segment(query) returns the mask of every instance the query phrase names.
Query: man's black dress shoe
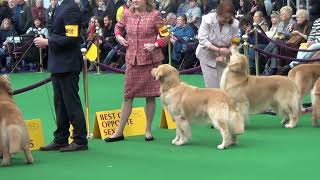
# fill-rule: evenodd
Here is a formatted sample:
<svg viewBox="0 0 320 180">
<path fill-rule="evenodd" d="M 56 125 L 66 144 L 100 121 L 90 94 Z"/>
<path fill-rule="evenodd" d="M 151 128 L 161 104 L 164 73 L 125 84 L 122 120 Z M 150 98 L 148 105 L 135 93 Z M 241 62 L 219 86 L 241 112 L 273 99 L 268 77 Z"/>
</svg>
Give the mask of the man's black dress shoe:
<svg viewBox="0 0 320 180">
<path fill-rule="evenodd" d="M 88 145 L 86 144 L 77 144 L 73 142 L 74 143 L 72 143 L 68 146 L 60 149 L 60 152 L 70 152 L 77 151 L 88 150 Z"/>
<path fill-rule="evenodd" d="M 124 136 L 122 135 L 117 137 L 111 138 L 112 137 L 104 139 L 106 143 L 107 142 L 111 142 L 122 141 L 124 140 Z"/>
<path fill-rule="evenodd" d="M 51 142 L 49 145 L 41 147 L 40 148 L 39 150 L 42 151 L 56 151 L 60 149 L 68 146 L 68 144 L 64 143 L 65 144 L 54 143 L 56 142 Z"/>
</svg>

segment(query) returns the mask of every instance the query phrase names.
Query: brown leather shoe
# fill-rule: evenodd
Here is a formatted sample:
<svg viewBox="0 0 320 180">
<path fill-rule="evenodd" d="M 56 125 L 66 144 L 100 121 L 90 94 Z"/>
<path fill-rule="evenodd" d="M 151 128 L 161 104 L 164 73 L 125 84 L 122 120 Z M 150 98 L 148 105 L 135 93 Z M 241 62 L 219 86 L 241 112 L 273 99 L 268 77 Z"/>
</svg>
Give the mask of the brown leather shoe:
<svg viewBox="0 0 320 180">
<path fill-rule="evenodd" d="M 42 151 L 55 151 L 60 150 L 60 149 L 68 146 L 68 144 L 60 144 L 53 142 L 52 141 L 49 145 L 41 147 L 40 148 L 39 150 Z"/>
<path fill-rule="evenodd" d="M 60 149 L 60 152 L 70 152 L 77 151 L 88 150 L 88 145 L 86 144 L 77 144 L 73 142 L 74 143 L 72 143 L 68 146 Z"/>
</svg>

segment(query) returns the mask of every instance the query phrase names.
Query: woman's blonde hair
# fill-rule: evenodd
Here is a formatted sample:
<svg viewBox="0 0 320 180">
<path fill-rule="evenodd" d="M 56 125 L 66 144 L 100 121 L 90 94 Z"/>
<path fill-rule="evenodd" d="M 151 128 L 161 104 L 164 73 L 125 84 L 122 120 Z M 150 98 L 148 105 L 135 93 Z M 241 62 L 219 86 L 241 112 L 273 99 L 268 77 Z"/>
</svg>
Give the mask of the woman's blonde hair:
<svg viewBox="0 0 320 180">
<path fill-rule="evenodd" d="M 285 6 L 280 9 L 280 14 L 284 12 L 285 12 L 290 16 L 292 16 L 292 8 L 289 6 Z"/>
<path fill-rule="evenodd" d="M 1 23 L 0 28 L 0 29 L 4 29 L 4 24 L 6 21 L 9 22 L 9 30 L 13 29 L 13 27 L 10 19 L 8 18 L 4 18 Z"/>
<path fill-rule="evenodd" d="M 298 16 L 302 16 L 305 20 L 309 20 L 309 12 L 307 10 L 303 9 L 298 9 L 300 10 L 297 10 L 296 14 L 296 18 Z"/>
<path fill-rule="evenodd" d="M 155 9 L 155 4 L 154 0 L 145 0 L 146 2 L 146 11 L 150 12 L 151 11 L 154 9 Z M 132 4 L 131 5 L 129 8 L 130 11 L 133 12 L 134 12 L 134 8 Z"/>
</svg>

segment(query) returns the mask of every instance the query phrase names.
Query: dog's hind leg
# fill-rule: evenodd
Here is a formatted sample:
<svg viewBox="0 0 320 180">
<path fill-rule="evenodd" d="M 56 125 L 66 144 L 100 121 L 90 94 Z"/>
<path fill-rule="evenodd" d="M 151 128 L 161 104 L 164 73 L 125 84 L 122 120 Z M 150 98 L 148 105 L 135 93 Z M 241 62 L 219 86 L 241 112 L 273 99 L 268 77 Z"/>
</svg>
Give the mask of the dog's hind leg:
<svg viewBox="0 0 320 180">
<path fill-rule="evenodd" d="M 33 158 L 31 153 L 30 146 L 29 145 L 25 145 L 23 148 L 24 153 L 27 165 L 28 164 L 32 164 L 33 162 Z"/>
<path fill-rule="evenodd" d="M 5 132 L 1 132 L 2 146 L 2 153 L 3 157 L 2 161 L 1 166 L 6 167 L 4 166 L 9 166 L 10 164 L 10 158 L 9 145 L 7 134 L 6 130 Z"/>
<path fill-rule="evenodd" d="M 230 134 L 229 129 L 225 123 L 219 123 L 218 127 L 221 135 L 222 137 L 222 143 L 216 147 L 219 149 L 224 149 L 231 145 L 232 143 L 232 138 Z"/>
</svg>

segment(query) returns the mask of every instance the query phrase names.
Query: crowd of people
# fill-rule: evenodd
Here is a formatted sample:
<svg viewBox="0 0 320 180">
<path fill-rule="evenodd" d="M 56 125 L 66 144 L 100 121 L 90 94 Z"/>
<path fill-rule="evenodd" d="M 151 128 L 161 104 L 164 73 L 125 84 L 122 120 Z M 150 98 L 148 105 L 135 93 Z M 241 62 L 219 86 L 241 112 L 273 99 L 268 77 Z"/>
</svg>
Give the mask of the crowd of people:
<svg viewBox="0 0 320 180">
<path fill-rule="evenodd" d="M 232 15 L 239 21 L 239 36 L 245 34 L 249 34 L 249 43 L 253 44 L 255 40 L 252 31 L 254 23 L 259 25 L 264 32 L 271 38 L 288 45 L 299 48 L 300 43 L 306 42 L 312 26 L 313 21 L 319 17 L 320 8 L 316 1 L 310 0 L 310 8 L 308 12 L 304 6 L 298 12 L 286 6 L 284 0 L 233 0 L 234 7 Z M 206 14 L 215 12 L 221 0 L 154 0 L 155 9 L 159 10 L 164 23 L 166 23 L 171 33 L 170 41 L 172 45 L 168 51 L 168 45 L 161 48 L 164 55 L 163 63 L 169 63 L 169 51 L 171 54 L 171 64 L 179 69 L 187 69 L 199 64 L 199 59 L 196 55 L 196 49 L 199 43 L 199 38 L 198 38 L 200 25 L 204 20 Z M 0 32 L 0 44 L 2 45 L 0 49 L 0 67 L 2 72 L 8 71 L 18 57 L 25 48 L 16 48 L 22 46 L 36 35 L 40 34 L 45 37 L 50 37 L 52 16 L 58 0 L 50 0 L 50 5 L 44 9 L 43 0 L 35 0 L 32 5 L 23 0 L 2 0 L 0 6 L 0 19 L 1 23 Z M 125 57 L 126 48 L 117 42 L 114 32 L 115 24 L 121 20 L 123 12 L 131 6 L 131 0 L 97 0 L 90 2 L 87 0 L 74 0 L 79 7 L 81 12 L 81 27 L 82 47 L 88 47 L 94 42 L 100 49 L 100 62 L 113 67 L 124 69 L 126 68 Z M 261 62 L 261 71 L 267 75 L 281 73 L 288 70 L 289 61 L 280 61 L 275 57 L 260 56 Z M 39 52 L 37 48 L 32 46 L 21 62 L 20 67 L 27 70 L 36 70 L 39 66 Z M 270 43 L 263 38 L 259 38 L 258 43 L 258 47 L 269 52 L 291 57 L 296 57 L 296 53 L 285 50 L 280 50 L 274 43 Z M 251 72 L 255 74 L 254 53 L 254 49 L 249 49 L 250 68 Z M 88 70 L 95 70 L 95 65 L 92 62 Z M 44 50 L 42 56 L 47 59 L 46 49 Z M 7 52 L 13 52 L 17 49 L 21 52 L 13 53 Z M 46 60 L 43 65 L 46 67 Z"/>
</svg>

